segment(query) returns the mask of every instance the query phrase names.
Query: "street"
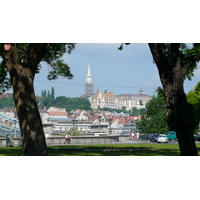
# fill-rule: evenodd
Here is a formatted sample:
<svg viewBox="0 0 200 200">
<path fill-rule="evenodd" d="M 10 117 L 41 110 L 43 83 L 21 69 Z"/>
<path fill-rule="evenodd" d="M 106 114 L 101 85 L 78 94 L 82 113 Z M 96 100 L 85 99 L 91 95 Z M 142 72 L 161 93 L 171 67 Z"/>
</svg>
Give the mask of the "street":
<svg viewBox="0 0 200 200">
<path fill-rule="evenodd" d="M 128 139 L 128 140 L 123 141 L 120 143 L 129 144 L 155 144 L 158 142 L 151 142 L 148 140 L 137 140 L 133 139 L 135 140 Z M 164 143 L 167 145 L 168 144 L 178 144 L 178 141 L 169 141 L 168 143 Z"/>
</svg>

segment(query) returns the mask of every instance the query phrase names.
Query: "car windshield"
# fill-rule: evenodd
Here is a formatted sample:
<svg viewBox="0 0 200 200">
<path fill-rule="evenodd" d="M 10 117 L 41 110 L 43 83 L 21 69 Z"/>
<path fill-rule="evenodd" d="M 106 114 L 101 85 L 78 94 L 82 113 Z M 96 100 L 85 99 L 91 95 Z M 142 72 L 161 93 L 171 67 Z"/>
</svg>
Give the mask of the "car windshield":
<svg viewBox="0 0 200 200">
<path fill-rule="evenodd" d="M 158 137 L 167 137 L 165 135 L 161 135 Z"/>
</svg>

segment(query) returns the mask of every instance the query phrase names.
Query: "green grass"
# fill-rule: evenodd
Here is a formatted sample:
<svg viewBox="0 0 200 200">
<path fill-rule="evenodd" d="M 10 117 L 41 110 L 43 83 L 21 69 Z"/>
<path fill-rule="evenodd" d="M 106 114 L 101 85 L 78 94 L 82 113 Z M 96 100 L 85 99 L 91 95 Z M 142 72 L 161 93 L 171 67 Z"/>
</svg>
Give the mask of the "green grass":
<svg viewBox="0 0 200 200">
<path fill-rule="evenodd" d="M 48 147 L 48 150 L 49 156 L 179 156 L 180 154 L 178 144 L 160 144 L 154 143 L 156 144 L 120 144 L 92 145 L 76 145 L 56 146 Z M 21 147 L 0 147 L 0 156 L 19 156 L 23 153 Z M 199 156 L 200 154 L 200 143 L 196 144 L 198 150 Z"/>
<path fill-rule="evenodd" d="M 62 146 L 54 147 L 49 147 L 49 155 L 56 156 L 58 155 L 63 156 L 65 155 L 70 156 L 169 156 L 167 155 L 174 156 L 178 156 L 179 154 L 179 150 L 178 145 L 174 144 L 167 144 L 169 145 L 163 144 L 131 144 L 133 145 L 127 144 L 119 144 L 117 145 L 113 144 L 111 145 L 88 145 L 70 146 L 60 147 Z"/>
</svg>

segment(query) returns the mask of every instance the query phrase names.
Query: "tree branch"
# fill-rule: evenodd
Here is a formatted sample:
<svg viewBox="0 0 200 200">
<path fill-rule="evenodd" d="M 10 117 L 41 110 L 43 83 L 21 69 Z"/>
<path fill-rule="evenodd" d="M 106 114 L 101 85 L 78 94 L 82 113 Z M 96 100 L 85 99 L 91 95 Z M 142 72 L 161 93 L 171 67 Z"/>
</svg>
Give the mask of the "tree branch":
<svg viewBox="0 0 200 200">
<path fill-rule="evenodd" d="M 33 74 L 33 76 L 34 76 L 38 68 L 38 65 L 41 61 L 48 51 L 49 47 L 50 49 L 50 44 L 31 43 L 30 46 L 29 50 L 28 57 L 26 65 L 28 68 L 29 66 L 31 70 Z"/>
<path fill-rule="evenodd" d="M 172 43 L 170 44 L 171 48 L 171 56 L 173 64 L 174 65 L 176 65 L 177 60 L 179 57 L 179 53 L 180 43 Z"/>
<path fill-rule="evenodd" d="M 160 76 L 163 72 L 166 73 L 170 72 L 171 73 L 169 64 L 168 63 L 168 59 L 166 57 L 164 50 L 162 46 L 162 44 L 158 43 L 150 43 L 148 44 L 152 54 L 154 60 L 156 64 L 159 71 Z"/>
<path fill-rule="evenodd" d="M 183 67 L 182 71 L 184 76 L 186 75 L 190 68 L 196 64 L 196 62 L 200 60 L 200 51 L 198 52 L 197 53 L 197 54 L 193 56 L 191 56 L 189 62 L 186 63 Z"/>
</svg>

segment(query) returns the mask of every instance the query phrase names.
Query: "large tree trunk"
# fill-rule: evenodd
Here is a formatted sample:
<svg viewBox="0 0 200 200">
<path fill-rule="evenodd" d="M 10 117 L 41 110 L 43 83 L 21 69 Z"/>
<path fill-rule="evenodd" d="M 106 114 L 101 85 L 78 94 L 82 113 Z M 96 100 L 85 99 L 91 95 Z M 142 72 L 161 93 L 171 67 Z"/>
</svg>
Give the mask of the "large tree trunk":
<svg viewBox="0 0 200 200">
<path fill-rule="evenodd" d="M 180 149 L 181 155 L 187 156 L 198 155 L 198 154 L 195 143 L 193 133 L 194 128 L 196 127 L 196 123 L 192 108 L 192 105 L 188 103 L 186 99 L 186 95 L 183 93 L 176 96 L 171 97 L 171 98 L 173 102 L 171 105 L 173 107 L 168 107 L 167 117 L 166 115 L 168 125 L 170 129 L 175 131 L 177 135 L 179 145 Z"/>
<path fill-rule="evenodd" d="M 23 149 L 23 155 L 38 156 L 42 156 L 47 155 L 47 148 L 44 135 L 43 128 L 39 112 L 37 106 L 35 97 L 33 84 L 34 76 L 33 70 L 29 67 L 22 64 L 18 56 L 16 45 L 12 45 L 6 52 L 5 50 L 4 58 L 6 61 L 8 70 L 11 78 L 11 82 L 13 87 L 13 95 L 19 120 L 22 139 Z"/>
<path fill-rule="evenodd" d="M 170 129 L 176 132 L 180 149 L 181 155 L 186 156 L 194 156 L 198 155 L 193 135 L 193 131 L 196 126 L 195 115 L 194 117 L 192 105 L 187 102 L 183 87 L 185 73 L 184 75 L 183 71 L 187 72 L 181 64 L 178 51 L 179 51 L 179 44 L 171 44 L 171 52 L 172 56 L 171 59 L 166 56 L 164 51 L 160 44 L 149 44 L 150 49 L 157 66 L 159 73 L 160 78 L 163 86 L 164 93 L 166 98 L 167 112 L 166 120 L 168 125 Z"/>
</svg>

